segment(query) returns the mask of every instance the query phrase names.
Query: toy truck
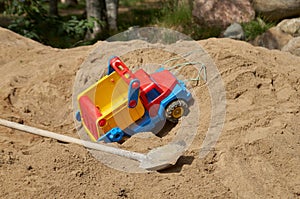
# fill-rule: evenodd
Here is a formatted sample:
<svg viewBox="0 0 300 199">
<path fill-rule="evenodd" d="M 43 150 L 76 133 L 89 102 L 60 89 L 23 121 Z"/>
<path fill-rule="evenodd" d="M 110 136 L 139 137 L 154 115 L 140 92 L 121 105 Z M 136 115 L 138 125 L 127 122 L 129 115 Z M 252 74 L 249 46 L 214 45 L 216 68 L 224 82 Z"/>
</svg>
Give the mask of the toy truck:
<svg viewBox="0 0 300 199">
<path fill-rule="evenodd" d="M 149 74 L 142 69 L 140 69 L 133 73 L 118 57 L 112 57 L 108 64 L 108 70 L 107 74 L 97 82 L 78 95 L 79 110 L 76 114 L 76 119 L 81 122 L 92 141 L 117 142 L 121 141 L 124 136 L 130 137 L 134 134 L 141 132 L 155 132 L 168 120 L 174 123 L 178 122 L 179 118 L 188 113 L 188 106 L 192 100 L 191 94 L 186 88 L 185 84 L 179 80 L 169 71 L 162 68 L 157 70 L 153 74 Z"/>
</svg>

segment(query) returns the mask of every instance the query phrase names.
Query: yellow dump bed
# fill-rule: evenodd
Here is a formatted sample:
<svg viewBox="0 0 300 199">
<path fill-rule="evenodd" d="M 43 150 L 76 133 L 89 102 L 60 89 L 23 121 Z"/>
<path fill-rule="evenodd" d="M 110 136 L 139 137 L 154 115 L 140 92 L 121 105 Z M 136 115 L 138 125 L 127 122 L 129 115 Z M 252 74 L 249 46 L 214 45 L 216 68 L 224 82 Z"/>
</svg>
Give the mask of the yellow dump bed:
<svg viewBox="0 0 300 199">
<path fill-rule="evenodd" d="M 82 120 L 83 125 L 93 141 L 97 140 L 100 136 L 104 134 L 114 127 L 118 127 L 123 130 L 143 116 L 145 111 L 139 98 L 136 108 L 128 108 L 128 93 L 129 85 L 115 72 L 113 72 L 109 75 L 107 75 L 99 80 L 98 82 L 91 86 L 78 96 L 79 106 L 81 114 Z M 99 121 L 104 119 L 106 123 L 102 128 L 99 124 Z"/>
</svg>

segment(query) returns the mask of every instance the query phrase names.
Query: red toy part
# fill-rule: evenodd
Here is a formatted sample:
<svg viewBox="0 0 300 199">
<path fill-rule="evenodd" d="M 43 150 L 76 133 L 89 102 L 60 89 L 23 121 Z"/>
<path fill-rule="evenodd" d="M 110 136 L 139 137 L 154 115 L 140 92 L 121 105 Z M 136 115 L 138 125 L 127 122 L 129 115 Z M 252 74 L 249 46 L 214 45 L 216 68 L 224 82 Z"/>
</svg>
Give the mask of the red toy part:
<svg viewBox="0 0 300 199">
<path fill-rule="evenodd" d="M 99 135 L 98 136 L 97 125 L 97 119 L 102 116 L 99 109 L 95 106 L 89 98 L 88 96 L 82 96 L 81 98 L 80 96 L 79 102 L 81 110 L 81 114 L 82 120 L 87 128 L 88 128 L 93 135 L 96 140 L 98 139 Z M 104 121 L 99 120 L 99 125 L 101 125 L 100 123 Z"/>
<path fill-rule="evenodd" d="M 150 111 L 151 107 L 151 115 L 155 115 L 159 107 L 160 106 L 156 106 L 160 104 L 162 100 L 166 98 L 170 94 L 172 90 L 178 82 L 177 80 L 169 71 L 165 70 L 155 73 L 151 75 L 147 74 L 143 69 L 139 69 L 138 71 L 133 74 L 129 69 L 118 57 L 115 57 L 110 60 L 110 65 L 122 78 L 129 86 L 131 79 L 138 79 L 140 82 L 140 96 L 144 106 L 146 110 Z M 156 107 L 155 109 L 153 105 Z"/>
<path fill-rule="evenodd" d="M 166 70 L 154 73 L 155 74 L 149 75 L 142 69 L 139 69 L 135 74 L 136 78 L 140 80 L 140 96 L 144 106 L 149 112 L 151 107 L 151 115 L 155 115 L 159 107 L 160 106 L 156 106 L 160 104 L 162 100 L 166 98 L 171 92 L 171 91 L 175 86 L 178 82 L 176 78 L 168 71 Z M 152 108 L 154 107 L 153 104 L 157 108 Z"/>
<path fill-rule="evenodd" d="M 178 82 L 176 78 L 172 73 L 166 70 L 159 72 L 150 75 L 153 80 L 162 88 L 164 92 L 169 92 L 165 97 L 171 92 Z"/>
<path fill-rule="evenodd" d="M 128 67 L 118 58 L 120 57 L 115 57 L 110 60 L 110 65 L 122 78 L 129 86 L 131 80 L 135 78 L 134 74 L 130 71 Z"/>
</svg>

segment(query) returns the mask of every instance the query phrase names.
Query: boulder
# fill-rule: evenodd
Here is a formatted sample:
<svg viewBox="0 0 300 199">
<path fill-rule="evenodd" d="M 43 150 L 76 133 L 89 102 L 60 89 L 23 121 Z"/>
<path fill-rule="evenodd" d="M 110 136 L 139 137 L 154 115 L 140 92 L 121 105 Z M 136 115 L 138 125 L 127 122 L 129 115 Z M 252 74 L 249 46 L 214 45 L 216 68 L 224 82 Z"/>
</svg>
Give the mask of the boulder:
<svg viewBox="0 0 300 199">
<path fill-rule="evenodd" d="M 282 31 L 277 26 L 271 28 L 261 35 L 259 36 L 252 42 L 251 43 L 256 46 L 261 46 L 270 49 L 277 49 L 281 50 L 283 46 L 285 46 L 293 37 L 289 34 Z"/>
<path fill-rule="evenodd" d="M 280 22 L 277 26 L 284 32 L 290 34 L 294 36 L 300 36 L 300 18 L 295 18 L 293 19 L 286 19 Z"/>
<path fill-rule="evenodd" d="M 255 10 L 257 12 L 266 19 L 269 20 L 275 20 L 286 19 L 284 18 L 300 15 L 300 0 L 253 0 L 252 3 Z"/>
<path fill-rule="evenodd" d="M 255 13 L 253 9 L 249 0 L 221 0 L 223 1 L 215 0 L 195 0 L 193 5 L 193 9 L 192 14 L 197 24 L 212 27 L 220 27 L 225 28 L 231 24 L 235 22 L 241 23 L 242 22 L 248 22 L 254 19 Z"/>
<path fill-rule="evenodd" d="M 224 35 L 224 37 L 233 39 L 242 40 L 245 38 L 244 30 L 243 30 L 242 26 L 238 23 L 234 23 L 230 25 L 225 31 L 223 35 Z"/>
<path fill-rule="evenodd" d="M 298 56 L 300 56 L 300 36 L 298 37 L 296 37 L 290 40 L 282 49 L 282 51 L 290 52 L 292 54 Z"/>
</svg>

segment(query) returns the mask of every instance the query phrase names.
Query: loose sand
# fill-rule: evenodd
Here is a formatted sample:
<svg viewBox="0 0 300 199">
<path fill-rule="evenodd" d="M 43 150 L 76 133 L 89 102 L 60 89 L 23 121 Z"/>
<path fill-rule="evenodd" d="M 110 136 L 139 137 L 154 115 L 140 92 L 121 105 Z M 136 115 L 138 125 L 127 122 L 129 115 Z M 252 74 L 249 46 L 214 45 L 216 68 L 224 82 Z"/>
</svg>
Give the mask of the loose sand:
<svg viewBox="0 0 300 199">
<path fill-rule="evenodd" d="M 106 166 L 96 159 L 83 147 L 33 135 L 0 126 L 0 198 L 300 198 L 300 58 L 284 52 L 255 47 L 247 43 L 228 39 L 207 39 L 199 42 L 210 55 L 221 73 L 226 88 L 226 119 L 222 133 L 215 148 L 203 159 L 199 159 L 199 150 L 208 128 L 210 117 L 210 100 L 206 87 L 197 88 L 197 99 L 200 103 L 201 119 L 197 135 L 193 143 L 176 165 L 162 172 L 134 174 L 115 170 Z M 80 66 L 92 50 L 98 45 L 62 50 L 45 46 L 4 29 L 0 28 L 0 112 L 2 118 L 75 137 L 79 137 L 74 127 L 72 101 L 73 82 Z M 138 52 L 138 56 L 131 55 L 123 58 L 127 61 L 139 62 L 144 53 Z M 139 146 L 129 141 L 124 147 L 128 149 Z M 168 59 L 164 54 L 157 52 L 156 56 Z M 162 139 L 150 138 L 156 143 Z M 136 137 L 136 141 L 144 138 Z"/>
</svg>

